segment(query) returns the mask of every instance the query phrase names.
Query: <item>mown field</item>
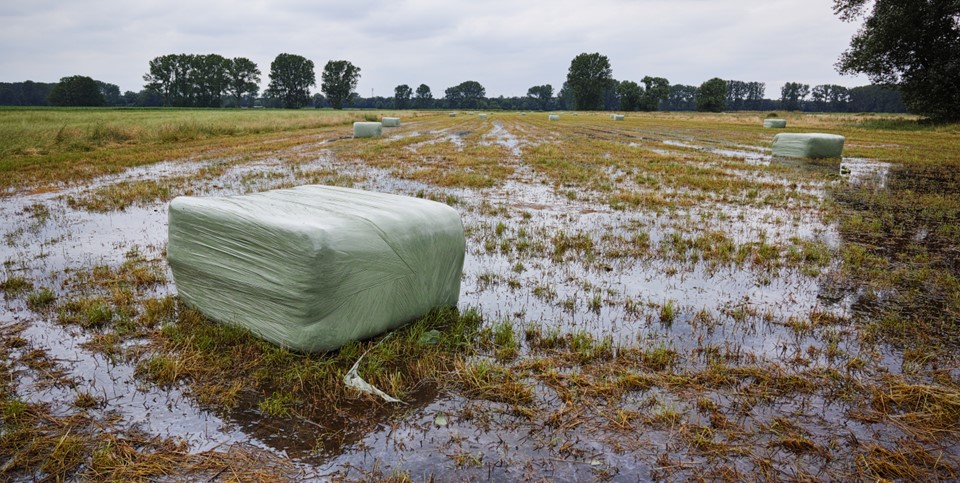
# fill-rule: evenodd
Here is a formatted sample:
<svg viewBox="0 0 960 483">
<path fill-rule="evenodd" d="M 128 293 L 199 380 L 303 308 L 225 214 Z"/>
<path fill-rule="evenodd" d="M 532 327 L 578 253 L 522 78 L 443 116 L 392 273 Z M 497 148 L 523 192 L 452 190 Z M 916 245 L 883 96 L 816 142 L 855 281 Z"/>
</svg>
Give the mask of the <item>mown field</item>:
<svg viewBox="0 0 960 483">
<path fill-rule="evenodd" d="M 352 112 L 348 111 L 2 109 L 0 113 L 0 287 L 4 295 L 0 321 L 0 475 L 5 479 L 184 479 L 503 480 L 794 479 L 798 480 L 955 479 L 960 473 L 960 125 L 926 126 L 907 116 L 782 114 L 790 132 L 827 132 L 847 136 L 844 160 L 774 159 L 769 149 L 774 130 L 761 128 L 765 114 L 628 113 L 624 121 L 612 121 L 608 113 L 562 113 L 556 122 L 543 113 Z M 467 233 L 467 257 L 459 307 L 439 310 L 385 337 L 356 342 L 330 354 L 301 355 L 260 341 L 243 330 L 212 323 L 180 302 L 165 259 L 167 204 L 174 196 L 243 194 L 311 183 L 345 186 L 433 199 L 459 210 Z M 387 128 L 380 139 L 352 139 L 349 123 L 385 114 L 403 117 L 402 128 Z M 361 356 L 359 375 L 404 403 L 388 403 L 345 387 L 341 379 Z"/>
</svg>

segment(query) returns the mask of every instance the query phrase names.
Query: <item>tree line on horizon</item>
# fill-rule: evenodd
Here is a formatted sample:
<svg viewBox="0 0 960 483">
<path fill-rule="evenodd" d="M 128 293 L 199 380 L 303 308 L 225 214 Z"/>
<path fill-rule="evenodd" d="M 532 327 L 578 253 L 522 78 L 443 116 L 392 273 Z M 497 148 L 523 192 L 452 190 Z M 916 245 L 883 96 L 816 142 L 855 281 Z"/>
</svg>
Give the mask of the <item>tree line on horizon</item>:
<svg viewBox="0 0 960 483">
<path fill-rule="evenodd" d="M 347 60 L 329 61 L 322 70 L 320 92 L 311 94 L 310 88 L 316 85 L 313 62 L 299 55 L 281 54 L 271 63 L 269 87 L 259 96 L 259 68 L 247 58 L 228 59 L 218 55 L 171 54 L 151 59 L 143 91 L 120 93 L 118 86 L 83 76 L 63 77 L 59 83 L 0 83 L 0 105 L 48 105 L 216 107 L 311 107 L 399 109 L 416 109 L 593 110 L 642 111 L 669 110 L 692 110 L 716 112 L 727 110 L 772 110 L 834 112 L 912 112 L 936 121 L 959 121 L 960 113 L 960 64 L 956 58 L 960 45 L 960 3 L 955 0 L 931 0 L 918 3 L 912 0 L 834 0 L 834 13 L 844 21 L 865 20 L 836 65 L 840 74 L 866 74 L 873 84 L 854 88 L 826 84 L 814 86 L 790 81 L 782 87 L 779 100 L 765 98 L 765 83 L 713 78 L 698 86 L 671 85 L 666 78 L 646 76 L 639 82 L 613 79 L 609 58 L 599 53 L 581 53 L 572 60 L 565 81 L 557 93 L 549 83 L 530 87 L 525 97 L 488 98 L 482 84 L 471 79 L 446 89 L 442 98 L 434 98 L 430 87 L 421 83 L 416 90 L 405 84 L 397 85 L 393 97 L 362 98 L 355 91 L 361 70 Z"/>
</svg>

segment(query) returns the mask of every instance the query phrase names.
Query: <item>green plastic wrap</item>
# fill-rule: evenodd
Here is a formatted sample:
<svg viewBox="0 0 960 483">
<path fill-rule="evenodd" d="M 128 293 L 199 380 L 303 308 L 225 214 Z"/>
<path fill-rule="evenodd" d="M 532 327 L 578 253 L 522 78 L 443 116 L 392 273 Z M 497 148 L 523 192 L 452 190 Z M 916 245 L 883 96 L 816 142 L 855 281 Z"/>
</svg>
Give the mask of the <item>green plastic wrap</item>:
<svg viewBox="0 0 960 483">
<path fill-rule="evenodd" d="M 624 115 L 616 114 L 611 114 L 611 119 L 615 121 L 623 121 L 625 120 L 625 116 Z"/>
<path fill-rule="evenodd" d="M 382 124 L 379 122 L 353 122 L 353 137 L 357 138 L 380 137 L 382 134 Z"/>
<path fill-rule="evenodd" d="M 382 117 L 381 123 L 383 127 L 400 127 L 401 123 L 399 117 Z"/>
<path fill-rule="evenodd" d="M 245 327 L 270 342 L 299 351 L 317 352 L 334 350 L 351 341 L 364 339 L 398 327 L 440 306 L 455 306 L 458 300 L 465 252 L 464 229 L 458 212 L 447 205 L 422 199 L 336 187 L 312 185 L 248 195 L 221 197 L 179 197 L 170 202 L 167 256 L 180 298 L 214 321 Z"/>
<path fill-rule="evenodd" d="M 829 158 L 842 157 L 843 148 L 845 140 L 843 136 L 833 134 L 811 133 L 781 133 L 774 136 L 772 148 L 772 155 L 777 156 L 807 158 Z"/>
<path fill-rule="evenodd" d="M 763 120 L 763 128 L 786 128 L 787 124 L 787 121 L 783 119 L 775 119 L 772 118 Z"/>
<path fill-rule="evenodd" d="M 548 116 L 549 121 L 559 121 L 560 117 L 561 116 L 554 114 L 552 114 Z"/>
<path fill-rule="evenodd" d="M 479 113 L 479 118 L 481 119 L 485 119 L 487 118 L 487 114 L 481 113 L 480 115 Z"/>
</svg>

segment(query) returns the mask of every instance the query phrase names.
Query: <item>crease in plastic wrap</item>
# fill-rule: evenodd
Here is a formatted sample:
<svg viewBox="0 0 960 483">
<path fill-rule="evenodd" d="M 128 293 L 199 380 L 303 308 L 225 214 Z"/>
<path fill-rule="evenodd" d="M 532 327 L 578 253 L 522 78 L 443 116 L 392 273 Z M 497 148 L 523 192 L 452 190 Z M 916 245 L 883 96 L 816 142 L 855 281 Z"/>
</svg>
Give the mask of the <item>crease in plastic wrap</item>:
<svg viewBox="0 0 960 483">
<path fill-rule="evenodd" d="M 841 158 L 845 141 L 844 136 L 832 134 L 814 133 L 779 133 L 774 136 L 772 147 L 772 155 L 777 156 L 804 158 Z"/>
<path fill-rule="evenodd" d="M 442 306 L 456 306 L 465 252 L 464 228 L 458 213 L 447 205 L 422 199 L 336 187 L 311 185 L 247 195 L 220 197 L 179 197 L 170 202 L 167 256 L 179 294 L 183 301 L 217 322 L 242 326 L 270 342 L 299 351 L 318 352 L 334 350 L 351 341 L 364 339 L 386 332 Z"/>
</svg>

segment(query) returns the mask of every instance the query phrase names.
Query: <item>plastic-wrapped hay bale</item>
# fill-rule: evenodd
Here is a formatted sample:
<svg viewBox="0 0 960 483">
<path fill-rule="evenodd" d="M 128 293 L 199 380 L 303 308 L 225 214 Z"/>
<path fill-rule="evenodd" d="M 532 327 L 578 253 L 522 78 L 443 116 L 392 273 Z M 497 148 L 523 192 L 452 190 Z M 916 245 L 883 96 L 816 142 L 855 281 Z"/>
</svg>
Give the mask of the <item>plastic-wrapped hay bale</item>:
<svg viewBox="0 0 960 483">
<path fill-rule="evenodd" d="M 773 156 L 818 158 L 824 158 L 841 157 L 845 140 L 843 136 L 833 134 L 813 133 L 781 133 L 774 136 L 772 150 Z"/>
<path fill-rule="evenodd" d="M 763 122 L 763 128 L 786 128 L 787 122 L 783 119 L 774 119 L 765 119 Z"/>
<path fill-rule="evenodd" d="M 481 113 L 480 115 L 479 113 L 479 118 L 481 119 L 485 119 L 487 118 L 487 114 Z"/>
<path fill-rule="evenodd" d="M 452 112 L 447 115 L 450 117 L 456 117 L 457 115 L 456 113 L 452 113 Z"/>
<path fill-rule="evenodd" d="M 382 117 L 381 123 L 383 127 L 400 127 L 401 123 L 399 117 Z"/>
<path fill-rule="evenodd" d="M 551 121 L 559 121 L 560 117 L 559 115 L 554 114 L 550 114 L 548 118 L 550 122 Z"/>
<path fill-rule="evenodd" d="M 216 197 L 179 197 L 170 202 L 168 257 L 180 298 L 212 320 L 244 327 L 272 343 L 306 352 L 331 351 L 351 341 L 364 339 L 397 327 L 440 306 L 457 304 L 465 250 L 464 228 L 457 211 L 443 204 L 422 199 L 343 188 L 312 185 L 240 196 Z"/>
<path fill-rule="evenodd" d="M 378 137 L 382 135 L 382 124 L 379 122 L 353 122 L 353 137 L 356 138 Z"/>
<path fill-rule="evenodd" d="M 623 121 L 625 120 L 625 116 L 624 115 L 614 114 L 613 113 L 612 118 L 615 121 Z"/>
</svg>

